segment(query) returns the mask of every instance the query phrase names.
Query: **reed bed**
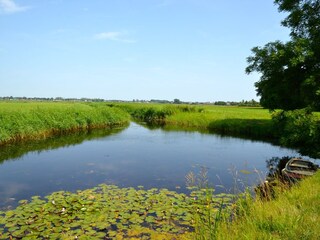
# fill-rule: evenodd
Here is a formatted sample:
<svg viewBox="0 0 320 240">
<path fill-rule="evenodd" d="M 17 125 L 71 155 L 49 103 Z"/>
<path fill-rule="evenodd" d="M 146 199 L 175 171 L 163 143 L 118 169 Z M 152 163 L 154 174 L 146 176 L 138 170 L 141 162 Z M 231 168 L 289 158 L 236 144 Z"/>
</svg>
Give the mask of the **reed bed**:
<svg viewBox="0 0 320 240">
<path fill-rule="evenodd" d="M 44 139 L 53 135 L 58 135 L 81 130 L 99 128 L 111 127 L 117 125 L 122 125 L 128 123 L 129 119 L 129 115 L 120 109 L 112 108 L 102 104 L 71 103 L 59 102 L 0 102 L 0 145 L 3 144 L 12 142 L 36 139 Z"/>
</svg>

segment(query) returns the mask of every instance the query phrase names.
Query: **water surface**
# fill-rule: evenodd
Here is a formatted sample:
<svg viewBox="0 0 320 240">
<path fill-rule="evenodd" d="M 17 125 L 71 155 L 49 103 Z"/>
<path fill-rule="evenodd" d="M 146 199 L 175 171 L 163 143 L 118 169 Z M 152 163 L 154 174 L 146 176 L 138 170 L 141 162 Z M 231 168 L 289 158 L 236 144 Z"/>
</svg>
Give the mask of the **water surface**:
<svg viewBox="0 0 320 240">
<path fill-rule="evenodd" d="M 241 139 L 230 137 L 221 137 L 217 135 L 194 132 L 151 130 L 132 122 L 127 129 L 106 131 L 92 136 L 93 133 L 61 137 L 47 142 L 47 146 L 35 146 L 25 145 L 0 148 L 0 207 L 15 206 L 19 200 L 29 198 L 35 195 L 44 196 L 58 190 L 77 191 L 75 190 L 90 188 L 102 183 L 113 184 L 123 187 L 136 187 L 141 185 L 147 188 L 156 187 L 185 192 L 185 177 L 191 171 L 198 175 L 202 165 L 208 169 L 208 178 L 210 183 L 215 186 L 217 192 L 231 191 L 235 186 L 240 189 L 242 185 L 253 185 L 262 179 L 268 171 L 265 161 L 273 157 L 300 156 L 296 151 L 275 146 L 268 143 Z"/>
</svg>

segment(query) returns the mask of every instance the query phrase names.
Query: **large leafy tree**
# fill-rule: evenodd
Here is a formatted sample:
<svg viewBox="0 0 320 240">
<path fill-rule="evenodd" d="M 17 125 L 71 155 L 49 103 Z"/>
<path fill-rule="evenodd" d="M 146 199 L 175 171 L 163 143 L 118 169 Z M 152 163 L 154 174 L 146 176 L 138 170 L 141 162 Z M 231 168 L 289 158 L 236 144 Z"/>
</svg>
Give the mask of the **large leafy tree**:
<svg viewBox="0 0 320 240">
<path fill-rule="evenodd" d="M 261 77 L 259 81 L 255 83 L 257 90 L 257 95 L 261 97 L 261 105 L 270 109 L 282 108 L 280 109 L 289 110 L 307 107 L 311 107 L 316 110 L 320 110 L 320 0 L 275 0 L 274 3 L 278 5 L 279 11 L 288 12 L 287 16 L 282 22 L 283 26 L 290 28 L 290 41 L 283 43 L 279 41 L 271 42 L 262 47 L 254 47 L 252 50 L 253 55 L 247 58 L 248 64 L 246 71 L 248 74 L 255 71 L 261 73 Z"/>
</svg>

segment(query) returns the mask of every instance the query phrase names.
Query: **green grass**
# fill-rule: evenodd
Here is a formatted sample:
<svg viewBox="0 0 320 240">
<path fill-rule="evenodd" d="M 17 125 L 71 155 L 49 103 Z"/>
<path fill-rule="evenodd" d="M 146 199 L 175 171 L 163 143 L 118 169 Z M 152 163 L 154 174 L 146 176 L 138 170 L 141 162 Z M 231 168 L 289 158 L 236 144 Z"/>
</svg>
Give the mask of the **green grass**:
<svg viewBox="0 0 320 240">
<path fill-rule="evenodd" d="M 279 193 L 275 200 L 268 201 L 264 201 L 260 199 L 253 200 L 249 198 L 241 202 L 236 206 L 239 213 L 232 222 L 226 221 L 220 223 L 218 231 L 217 239 L 305 239 L 320 239 L 320 230 L 319 226 L 320 220 L 320 171 L 315 176 L 305 179 L 299 184 L 284 192 Z"/>
<path fill-rule="evenodd" d="M 115 105 L 129 112 L 133 118 L 151 123 L 160 123 L 164 124 L 168 127 L 173 126 L 184 129 L 188 129 L 204 131 L 208 131 L 216 133 L 250 138 L 271 139 L 275 137 L 271 119 L 271 115 L 268 110 L 260 108 L 237 107 L 225 106 L 199 105 L 197 106 L 193 105 L 153 104 L 134 103 L 130 104 L 117 104 Z"/>
<path fill-rule="evenodd" d="M 73 132 L 86 129 L 103 128 L 128 123 L 129 119 L 128 114 L 119 109 L 107 107 L 106 105 L 100 104 L 71 103 L 57 102 L 0 102 L 0 144 L 25 140 L 39 139 L 43 139 L 49 136 L 63 134 L 69 132 Z"/>
</svg>

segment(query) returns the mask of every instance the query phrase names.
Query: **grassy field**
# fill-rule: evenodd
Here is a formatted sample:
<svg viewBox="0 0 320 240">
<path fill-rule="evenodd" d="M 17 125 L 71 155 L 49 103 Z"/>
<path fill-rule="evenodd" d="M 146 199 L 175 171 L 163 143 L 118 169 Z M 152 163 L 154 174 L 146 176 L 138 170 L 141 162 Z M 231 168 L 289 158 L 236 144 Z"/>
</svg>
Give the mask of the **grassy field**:
<svg viewBox="0 0 320 240">
<path fill-rule="evenodd" d="M 270 139 L 274 138 L 273 127 L 271 119 L 271 115 L 268 110 L 260 108 L 239 107 L 223 106 L 201 105 L 196 106 L 192 105 L 175 105 L 134 103 L 132 104 L 115 104 L 119 107 L 130 113 L 133 118 L 151 123 L 161 123 L 167 126 L 174 126 L 186 129 L 209 131 L 216 133 L 243 137 L 265 139 Z"/>
<path fill-rule="evenodd" d="M 86 129 L 103 128 L 128 123 L 129 119 L 129 115 L 119 109 L 111 108 L 101 104 L 70 103 L 60 102 L 0 102 L 0 144 L 24 140 L 41 139 L 47 138 L 49 136 L 63 134 L 69 132 L 73 132 Z"/>
</svg>

